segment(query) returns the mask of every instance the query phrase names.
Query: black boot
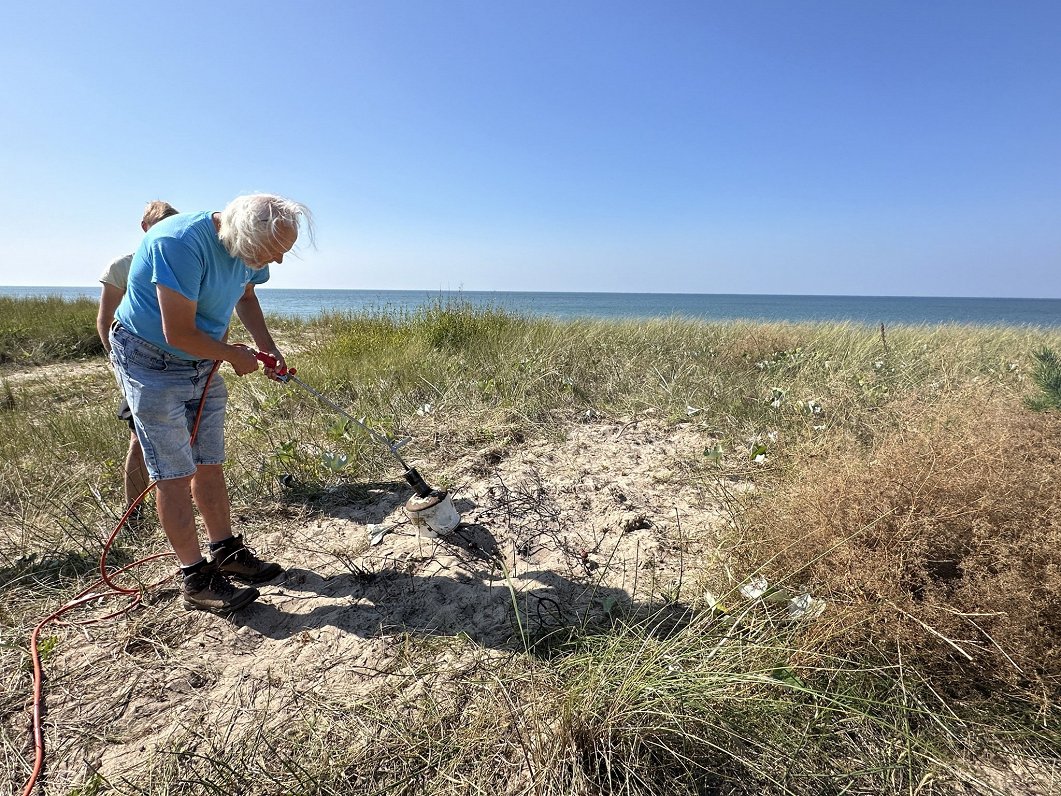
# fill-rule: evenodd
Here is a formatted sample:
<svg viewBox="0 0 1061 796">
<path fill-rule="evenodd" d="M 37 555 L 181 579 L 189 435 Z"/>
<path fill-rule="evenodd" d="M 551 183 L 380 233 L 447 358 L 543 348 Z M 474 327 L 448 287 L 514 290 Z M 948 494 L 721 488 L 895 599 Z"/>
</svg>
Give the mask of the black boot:
<svg viewBox="0 0 1061 796">
<path fill-rule="evenodd" d="M 210 543 L 211 560 L 224 575 L 250 583 L 259 583 L 273 579 L 285 571 L 279 563 L 263 561 L 254 554 L 252 550 L 244 545 L 242 535 L 236 535 L 219 543 Z"/>
<path fill-rule="evenodd" d="M 237 588 L 220 572 L 214 562 L 208 562 L 191 574 L 185 576 L 183 583 L 183 597 L 185 607 L 225 614 L 237 610 L 253 602 L 260 595 L 256 588 Z"/>
</svg>

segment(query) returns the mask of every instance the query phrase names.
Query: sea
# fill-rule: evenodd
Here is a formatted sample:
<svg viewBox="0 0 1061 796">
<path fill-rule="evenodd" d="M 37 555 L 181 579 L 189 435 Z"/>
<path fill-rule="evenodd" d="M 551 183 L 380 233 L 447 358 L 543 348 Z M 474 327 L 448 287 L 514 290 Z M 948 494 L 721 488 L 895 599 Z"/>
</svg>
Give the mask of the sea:
<svg viewBox="0 0 1061 796">
<path fill-rule="evenodd" d="M 457 301 L 480 307 L 500 309 L 521 315 L 568 319 L 580 318 L 603 319 L 686 318 L 712 321 L 841 322 L 870 325 L 924 325 L 957 324 L 985 326 L 1061 327 L 1061 299 L 807 295 L 480 291 L 285 289 L 262 287 L 257 290 L 264 313 L 290 317 L 310 318 L 324 312 L 356 313 L 369 312 L 398 313 L 436 304 Z M 0 296 L 32 296 L 53 295 L 68 298 L 99 297 L 99 287 L 0 287 Z"/>
</svg>

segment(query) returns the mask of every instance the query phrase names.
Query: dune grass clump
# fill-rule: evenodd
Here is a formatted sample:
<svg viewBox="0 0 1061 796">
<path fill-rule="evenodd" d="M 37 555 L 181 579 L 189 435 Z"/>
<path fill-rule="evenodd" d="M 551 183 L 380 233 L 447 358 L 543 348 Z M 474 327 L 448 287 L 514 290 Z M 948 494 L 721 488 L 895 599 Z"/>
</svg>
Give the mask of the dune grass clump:
<svg viewBox="0 0 1061 796">
<path fill-rule="evenodd" d="M 1029 408 L 1039 411 L 1051 409 L 1056 410 L 1061 410 L 1061 359 L 1053 349 L 1047 348 L 1042 348 L 1032 353 L 1036 363 L 1033 378 L 1040 392 L 1028 398 L 1026 402 Z"/>
<path fill-rule="evenodd" d="M 0 296 L 0 363 L 39 364 L 53 361 L 78 359 L 103 353 L 103 347 L 96 331 L 97 302 L 87 298 L 69 300 L 54 296 L 48 297 L 17 298 Z"/>
<path fill-rule="evenodd" d="M 675 634 L 657 637 L 651 622 L 618 627 L 611 633 L 584 640 L 577 651 L 557 662 L 565 705 L 563 726 L 575 755 L 576 770 L 592 793 L 671 794 L 762 794 L 889 793 L 908 792 L 929 779 L 957 788 L 975 779 L 957 763 L 969 748 L 964 737 L 949 732 L 949 708 L 900 666 L 859 665 L 828 654 L 821 646 L 822 635 L 813 623 L 790 622 L 761 603 L 740 604 L 739 598 L 734 597 L 727 612 L 698 613 Z"/>
<path fill-rule="evenodd" d="M 0 572 L 10 572 L 13 576 L 40 571 L 40 575 L 23 578 L 18 589 L 0 590 L 0 613 L 10 600 L 23 605 L 25 596 L 39 587 L 45 595 L 58 585 L 57 577 L 71 575 L 70 565 L 56 570 L 48 562 L 68 561 L 70 552 L 85 560 L 85 573 L 91 573 L 107 530 L 120 517 L 123 506 L 121 468 L 128 437 L 114 417 L 118 398 L 113 379 L 102 366 L 87 373 L 67 377 L 50 374 L 43 378 L 9 383 L 13 405 L 0 414 L 0 491 Z"/>
<path fill-rule="evenodd" d="M 941 692 L 964 698 L 988 698 L 1007 695 L 1049 706 L 1061 693 L 1061 417 L 1029 413 L 1016 398 L 968 388 L 955 393 L 946 404 L 929 407 L 907 405 L 908 424 L 880 435 L 869 449 L 850 446 L 802 467 L 799 476 L 750 510 L 748 534 L 769 578 L 823 597 L 844 617 L 844 629 L 832 640 L 835 651 L 863 649 L 886 657 L 900 654 L 907 665 L 918 668 Z"/>
</svg>

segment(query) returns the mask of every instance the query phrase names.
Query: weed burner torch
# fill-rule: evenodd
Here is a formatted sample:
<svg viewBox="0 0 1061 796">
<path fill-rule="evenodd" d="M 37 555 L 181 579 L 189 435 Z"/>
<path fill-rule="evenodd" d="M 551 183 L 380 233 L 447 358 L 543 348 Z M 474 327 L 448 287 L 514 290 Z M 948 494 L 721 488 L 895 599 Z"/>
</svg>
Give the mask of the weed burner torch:
<svg viewBox="0 0 1061 796">
<path fill-rule="evenodd" d="M 393 440 L 370 427 L 350 414 L 330 399 L 297 377 L 295 368 L 277 369 L 278 360 L 269 354 L 255 351 L 255 357 L 266 366 L 276 371 L 276 379 L 282 382 L 293 382 L 327 406 L 354 423 L 387 449 L 402 467 L 404 480 L 411 486 L 416 495 L 405 504 L 406 511 L 414 525 L 421 526 L 425 524 L 440 535 L 455 529 L 461 518 L 453 506 L 451 498 L 445 490 L 435 490 L 426 482 L 416 469 L 410 466 L 398 452 L 407 440 Z"/>
</svg>

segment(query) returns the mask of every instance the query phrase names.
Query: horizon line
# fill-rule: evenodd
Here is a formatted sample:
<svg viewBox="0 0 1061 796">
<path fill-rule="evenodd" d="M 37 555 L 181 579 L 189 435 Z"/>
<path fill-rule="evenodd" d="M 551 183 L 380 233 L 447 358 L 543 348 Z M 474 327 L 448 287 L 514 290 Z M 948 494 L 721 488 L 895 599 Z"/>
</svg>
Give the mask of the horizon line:
<svg viewBox="0 0 1061 796">
<path fill-rule="evenodd" d="M 989 300 L 1061 301 L 1061 296 L 1014 296 L 914 294 L 800 293 L 713 293 L 658 291 L 597 291 L 575 290 L 531 290 L 408 288 L 328 288 L 312 287 L 294 288 L 259 285 L 257 291 L 277 291 L 306 292 L 316 291 L 373 293 L 378 292 L 396 293 L 485 294 L 553 295 L 648 296 L 700 296 L 745 297 L 838 298 L 868 298 Z M 98 285 L 0 285 L 0 291 L 11 289 L 24 290 L 99 290 Z"/>
</svg>

